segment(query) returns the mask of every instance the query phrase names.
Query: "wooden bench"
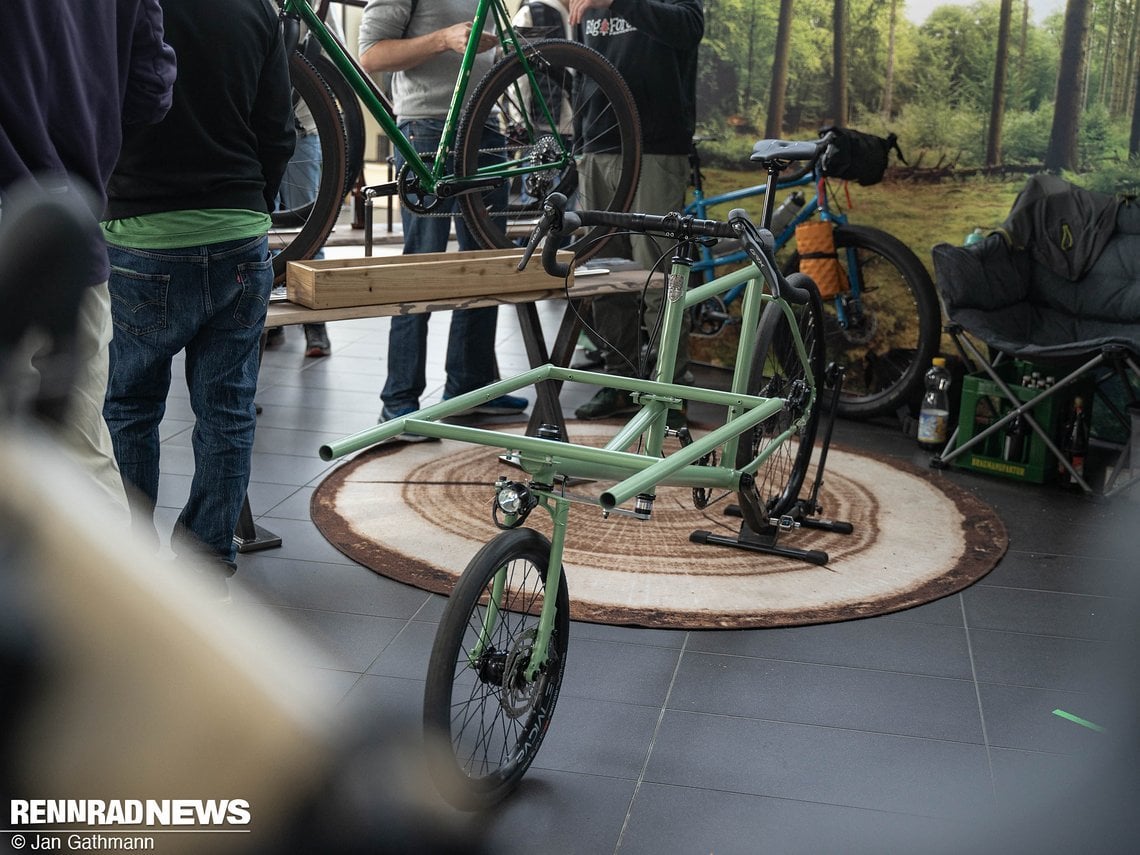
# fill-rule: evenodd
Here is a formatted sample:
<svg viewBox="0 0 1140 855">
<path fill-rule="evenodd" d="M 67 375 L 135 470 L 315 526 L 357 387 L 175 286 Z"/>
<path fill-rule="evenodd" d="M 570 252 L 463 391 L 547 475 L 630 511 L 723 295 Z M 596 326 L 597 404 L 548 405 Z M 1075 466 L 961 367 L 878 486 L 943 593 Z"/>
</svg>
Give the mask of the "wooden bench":
<svg viewBox="0 0 1140 855">
<path fill-rule="evenodd" d="M 638 291 L 646 284 L 647 274 L 645 270 L 627 269 L 604 274 L 586 275 L 579 269 L 569 289 L 569 296 L 560 281 L 550 277 L 551 287 L 531 291 L 399 302 L 321 309 L 312 309 L 287 301 L 274 301 L 269 306 L 265 326 L 270 327 L 454 310 L 492 306 L 515 306 L 530 367 L 551 363 L 567 367 L 573 354 L 581 327 L 581 322 L 594 298 L 602 295 Z M 565 425 L 559 398 L 561 383 L 549 381 L 536 387 L 536 396 L 526 431 L 531 434 L 543 423 L 557 425 L 565 436 Z M 247 496 L 235 535 L 240 552 L 249 552 L 281 546 L 281 538 L 255 524 Z M 536 303 L 550 300 L 567 300 L 553 343 L 549 347 L 543 333 Z"/>
</svg>

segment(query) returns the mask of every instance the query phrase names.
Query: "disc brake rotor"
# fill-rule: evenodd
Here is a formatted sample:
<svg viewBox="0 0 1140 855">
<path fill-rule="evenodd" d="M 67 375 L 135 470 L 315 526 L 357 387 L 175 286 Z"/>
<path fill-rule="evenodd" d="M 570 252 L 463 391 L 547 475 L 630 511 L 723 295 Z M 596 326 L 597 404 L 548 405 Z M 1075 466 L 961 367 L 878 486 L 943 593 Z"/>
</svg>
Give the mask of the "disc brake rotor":
<svg viewBox="0 0 1140 855">
<path fill-rule="evenodd" d="M 515 720 L 530 711 L 541 696 L 546 682 L 545 673 L 540 672 L 533 681 L 528 683 L 525 676 L 525 671 L 530 661 L 538 628 L 532 627 L 517 638 L 507 656 L 504 669 L 500 704 L 507 716 Z"/>
</svg>

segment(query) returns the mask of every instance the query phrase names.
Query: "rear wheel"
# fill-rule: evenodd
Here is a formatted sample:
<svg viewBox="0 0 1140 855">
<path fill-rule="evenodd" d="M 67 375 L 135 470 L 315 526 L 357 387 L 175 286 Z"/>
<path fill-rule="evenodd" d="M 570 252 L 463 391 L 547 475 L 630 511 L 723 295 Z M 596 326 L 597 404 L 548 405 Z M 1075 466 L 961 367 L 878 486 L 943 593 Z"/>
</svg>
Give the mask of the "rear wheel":
<svg viewBox="0 0 1140 855">
<path fill-rule="evenodd" d="M 539 615 L 546 591 L 546 577 L 550 556 L 550 541 L 535 530 L 522 528 L 505 531 L 490 541 L 470 562 L 453 591 L 442 616 L 430 659 L 424 699 L 424 721 L 431 771 L 443 796 L 460 809 L 482 809 L 496 804 L 517 786 L 542 744 L 560 689 L 565 664 L 569 629 L 569 601 L 564 572 L 555 593 L 557 610 L 546 660 L 531 680 L 525 676 L 537 635 Z"/>
<path fill-rule="evenodd" d="M 640 165 L 640 125 L 630 90 L 610 63 L 596 51 L 569 41 L 549 40 L 530 43 L 524 50 L 536 81 L 532 86 L 522 62 L 512 55 L 499 62 L 477 86 L 461 120 L 457 141 L 456 176 L 471 177 L 480 167 L 508 162 L 517 165 L 517 173 L 492 189 L 460 195 L 460 203 L 467 226 L 485 248 L 507 248 L 524 242 L 536 220 L 543 200 L 552 192 L 564 193 L 574 207 L 586 207 L 572 198 L 580 190 L 579 167 L 581 157 L 607 158 L 613 188 L 587 201 L 591 209 L 627 212 L 636 190 Z M 610 227 L 596 227 L 573 234 L 566 245 L 581 261 L 600 251 Z"/>
<path fill-rule="evenodd" d="M 845 417 L 860 418 L 891 414 L 919 397 L 922 378 L 939 346 L 941 320 L 934 285 L 923 264 L 913 252 L 890 234 L 868 227 L 846 225 L 834 229 L 835 248 L 852 290 L 824 300 L 827 357 L 846 370 L 838 412 Z M 799 254 L 795 254 L 786 269 L 799 270 Z"/>
<path fill-rule="evenodd" d="M 346 165 L 344 177 L 344 188 L 346 194 L 352 189 L 363 170 L 365 142 L 365 127 L 362 107 L 355 92 L 330 59 L 322 54 L 309 58 L 317 71 L 332 91 L 345 132 L 346 144 Z"/>
<path fill-rule="evenodd" d="M 810 462 L 817 428 L 824 367 L 823 318 L 820 299 L 812 279 L 801 274 L 788 276 L 789 284 L 810 291 L 810 299 L 806 304 L 790 306 L 802 338 L 807 357 L 806 364 L 799 358 L 788 318 L 778 303 L 769 303 L 762 312 L 752 358 L 748 395 L 784 398 L 787 403 L 783 410 L 741 435 L 737 455 L 737 468 L 743 468 L 776 442 L 781 435 L 790 429 L 794 432 L 777 446 L 756 471 L 753 485 L 737 493 L 744 520 L 753 531 L 761 531 L 769 525 L 769 520 L 790 512 L 797 500 Z"/>
<path fill-rule="evenodd" d="M 332 91 L 311 63 L 294 51 L 289 58 L 295 120 L 298 133 L 295 151 L 284 175 L 278 197 L 278 207 L 272 214 L 269 242 L 276 282 L 284 282 L 287 261 L 311 258 L 323 246 L 339 215 L 345 189 L 346 139 L 344 126 Z"/>
</svg>

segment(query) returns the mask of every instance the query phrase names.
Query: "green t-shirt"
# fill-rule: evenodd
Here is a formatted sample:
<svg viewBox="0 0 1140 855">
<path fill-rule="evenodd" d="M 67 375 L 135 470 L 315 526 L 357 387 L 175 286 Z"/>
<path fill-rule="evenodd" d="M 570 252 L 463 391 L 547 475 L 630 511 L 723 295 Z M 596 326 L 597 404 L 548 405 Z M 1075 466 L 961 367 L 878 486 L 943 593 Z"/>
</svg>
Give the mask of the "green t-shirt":
<svg viewBox="0 0 1140 855">
<path fill-rule="evenodd" d="M 102 227 L 107 242 L 112 245 L 136 249 L 166 249 L 204 245 L 261 236 L 268 232 L 271 222 L 270 214 L 244 209 L 205 209 L 163 212 L 102 222 Z"/>
</svg>

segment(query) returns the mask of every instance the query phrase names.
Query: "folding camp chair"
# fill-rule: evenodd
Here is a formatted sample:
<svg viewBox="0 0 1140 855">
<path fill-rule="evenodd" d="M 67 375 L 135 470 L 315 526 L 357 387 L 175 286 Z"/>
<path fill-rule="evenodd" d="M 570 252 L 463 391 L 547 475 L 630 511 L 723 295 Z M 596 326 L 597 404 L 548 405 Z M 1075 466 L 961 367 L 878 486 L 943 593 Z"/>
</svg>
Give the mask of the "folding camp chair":
<svg viewBox="0 0 1140 855">
<path fill-rule="evenodd" d="M 1085 478 L 1074 469 L 1050 428 L 1055 426 L 1058 414 L 1081 386 L 1093 385 L 1098 406 L 1104 405 L 1128 432 L 1132 423 L 1120 405 L 1104 392 L 1104 383 L 1116 377 L 1122 385 L 1126 400 L 1136 401 L 1140 380 L 1140 204 L 1118 201 L 1093 213 L 1071 209 L 1059 212 L 1055 197 L 1041 202 L 1032 214 L 1036 219 L 1034 239 L 1055 242 L 1044 248 L 1010 238 L 1010 225 L 969 246 L 936 245 L 933 249 L 936 283 L 947 322 L 946 331 L 965 360 L 979 368 L 1000 393 L 998 401 L 1005 413 L 994 413 L 993 421 L 962 440 L 958 430 L 932 464 L 940 467 L 981 446 L 1006 429 L 1019 415 L 1070 478 L 1086 492 L 1093 492 Z M 1056 367 L 1057 380 L 1030 396 L 1008 370 L 1010 358 Z M 1139 479 L 1116 485 L 1128 456 L 1128 442 L 1106 480 L 1106 492 L 1119 492 Z M 1085 258 L 1076 261 L 1062 252 L 1098 230 L 1097 245 Z M 1050 177 L 1046 188 L 1064 193 L 1065 182 Z M 1048 411 L 1055 424 L 1043 424 L 1039 414 Z M 988 355 L 971 339 L 977 339 L 989 348 Z M 1088 201 L 1087 191 L 1080 191 L 1080 205 Z M 1133 473 L 1140 469 L 1140 461 L 1133 462 Z M 1034 178 L 1036 192 L 1043 182 Z"/>
</svg>

